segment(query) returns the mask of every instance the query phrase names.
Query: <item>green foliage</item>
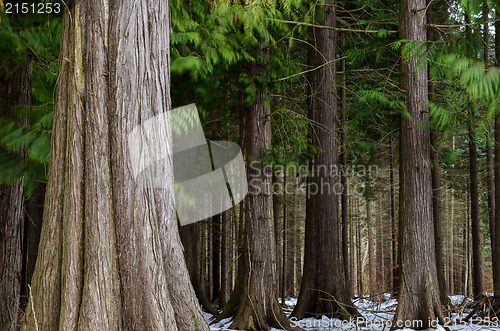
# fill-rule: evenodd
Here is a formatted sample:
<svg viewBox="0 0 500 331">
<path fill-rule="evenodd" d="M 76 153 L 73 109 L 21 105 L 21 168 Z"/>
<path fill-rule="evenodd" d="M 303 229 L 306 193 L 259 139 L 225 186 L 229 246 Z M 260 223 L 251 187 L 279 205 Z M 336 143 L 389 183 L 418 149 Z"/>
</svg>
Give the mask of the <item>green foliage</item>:
<svg viewBox="0 0 500 331">
<path fill-rule="evenodd" d="M 0 118 L 0 183 L 12 183 L 19 177 L 24 176 L 25 195 L 29 196 L 39 183 L 46 181 L 46 169 L 49 161 L 51 133 L 54 109 L 54 89 L 58 73 L 57 63 L 62 25 L 62 19 L 60 15 L 47 17 L 35 16 L 20 17 L 13 20 L 8 18 L 3 11 L 0 15 L 0 35 L 5 36 L 6 43 L 0 43 L 0 71 L 6 75 L 19 61 L 32 62 L 33 66 L 32 81 L 32 105 L 15 107 L 11 111 L 14 117 L 10 118 Z M 14 122 L 12 118 L 18 118 Z"/>
</svg>

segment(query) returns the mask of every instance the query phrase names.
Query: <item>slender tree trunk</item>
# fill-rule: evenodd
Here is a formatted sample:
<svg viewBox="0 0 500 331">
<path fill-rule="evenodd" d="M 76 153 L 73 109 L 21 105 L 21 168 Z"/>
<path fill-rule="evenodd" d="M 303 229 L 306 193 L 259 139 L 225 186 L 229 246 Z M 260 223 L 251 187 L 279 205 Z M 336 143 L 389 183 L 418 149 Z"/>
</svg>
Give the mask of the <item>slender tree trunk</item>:
<svg viewBox="0 0 500 331">
<path fill-rule="evenodd" d="M 294 295 L 295 297 L 297 290 L 301 285 L 302 269 L 303 245 L 301 231 L 301 227 L 300 206 L 301 206 L 300 195 L 296 189 L 294 196 L 294 203 L 291 215 L 294 219 L 293 221 L 295 225 L 294 238 L 295 245 L 294 254 L 295 255 L 294 262 L 295 266 L 294 271 L 294 283 L 295 281 Z"/>
<path fill-rule="evenodd" d="M 356 258 L 355 232 L 354 219 L 354 207 L 355 199 L 351 196 L 349 200 L 349 254 L 350 264 L 349 262 L 350 268 L 350 280 L 351 284 L 348 286 L 351 290 L 350 295 L 351 297 L 358 293 L 357 285 Z"/>
<path fill-rule="evenodd" d="M 219 305 L 222 309 L 226 305 L 229 299 L 231 290 L 231 278 L 232 274 L 231 261 L 232 260 L 231 247 L 232 236 L 231 229 L 231 213 L 235 212 L 234 210 L 232 211 L 224 211 L 222 214 L 222 234 L 221 241 L 221 289 Z"/>
<path fill-rule="evenodd" d="M 495 143 L 496 141 L 495 150 L 494 172 L 495 190 L 495 206 L 500 206 L 500 112 L 497 104 L 497 111 L 495 119 Z M 498 7 L 495 12 L 496 13 L 495 30 L 495 49 L 496 65 L 500 67 L 500 12 Z M 495 297 L 500 300 L 500 263 L 493 264 L 494 293 Z M 500 219 L 500 208 L 495 208 L 495 221 Z M 500 237 L 500 226 L 495 226 L 495 239 Z M 495 252 L 500 252 L 500 240 L 495 240 Z"/>
<path fill-rule="evenodd" d="M 345 58 L 342 56 L 340 63 L 340 69 L 343 73 L 342 76 L 342 82 L 339 91 L 340 118 L 339 129 L 340 157 L 340 171 L 342 192 L 341 193 L 341 208 L 342 240 L 342 248 L 344 267 L 345 276 L 349 297 L 353 293 L 350 273 L 348 251 L 348 194 L 347 171 L 347 148 L 346 135 L 347 127 L 346 114 L 347 110 L 346 89 L 346 80 L 345 76 L 346 64 Z M 340 49 L 342 53 L 345 48 L 345 33 L 341 33 Z"/>
<path fill-rule="evenodd" d="M 363 266 L 362 261 L 363 257 L 361 251 L 362 242 L 361 235 L 361 223 L 359 215 L 359 199 L 357 202 L 357 211 L 356 234 L 356 252 L 357 268 L 357 272 L 358 295 L 359 297 L 363 297 L 364 293 L 363 270 Z"/>
<path fill-rule="evenodd" d="M 376 239 L 377 237 L 376 248 L 376 264 L 378 272 L 377 273 L 377 294 L 384 293 L 386 287 L 385 284 L 385 274 L 386 270 L 385 265 L 384 234 L 385 233 L 384 226 L 384 221 L 382 215 L 382 198 L 383 197 L 379 196 L 377 206 Z"/>
<path fill-rule="evenodd" d="M 167 159 L 161 165 L 163 169 L 159 175 L 164 188 L 156 189 L 142 186 L 135 180 L 129 163 L 128 134 L 139 124 L 170 109 L 169 80 L 169 42 L 170 16 L 167 1 L 134 2 L 126 0 L 107 2 L 72 2 L 64 15 L 61 41 L 60 66 L 52 140 L 51 158 L 39 252 L 22 330 L 210 330 L 196 299 L 183 256 L 173 205 L 173 164 Z M 171 126 L 167 123 L 161 133 L 155 134 L 154 141 L 161 141 L 164 155 L 172 146 Z"/>
<path fill-rule="evenodd" d="M 430 155 L 431 169 L 432 191 L 432 200 L 434 227 L 436 265 L 439 289 L 441 297 L 441 301 L 443 304 L 449 301 L 446 290 L 446 286 L 444 258 L 442 225 L 441 206 L 440 162 L 439 158 L 438 135 L 437 129 L 431 127 L 430 134 Z M 433 84 L 430 81 L 428 85 L 429 100 L 434 103 L 435 101 Z M 432 6 L 430 0 L 428 0 L 427 19 L 428 24 L 432 24 Z M 429 41 L 434 41 L 433 31 L 432 29 L 427 29 L 427 37 Z"/>
<path fill-rule="evenodd" d="M 488 138 L 486 144 L 486 154 L 487 162 L 486 160 L 487 174 L 487 187 L 488 197 L 487 201 L 488 205 L 488 213 L 490 236 L 492 263 L 493 270 L 495 270 L 495 265 L 497 262 L 495 248 L 495 198 L 494 175 L 493 145 L 494 141 L 493 136 L 494 134 L 491 129 L 492 124 L 489 120 L 488 125 Z M 485 23 L 483 27 L 483 41 L 484 57 L 485 69 L 488 70 L 490 63 L 489 24 Z M 488 3 L 484 0 L 483 7 L 483 17 L 487 23 L 489 19 L 489 11 Z"/>
<path fill-rule="evenodd" d="M 391 291 L 394 295 L 399 288 L 398 283 L 398 263 L 397 256 L 398 230 L 396 225 L 395 208 L 395 191 L 394 170 L 394 166 L 393 143 L 392 136 L 390 136 L 389 145 L 389 154 L 390 158 L 389 163 L 390 190 L 390 215 L 391 221 L 391 249 L 392 263 L 391 267 L 392 271 L 391 287 Z"/>
<path fill-rule="evenodd" d="M 282 210 L 283 212 L 282 240 L 283 242 L 282 261 L 281 276 L 282 282 L 282 286 L 281 293 L 282 303 L 284 303 L 287 295 L 288 278 L 290 278 L 290 276 L 287 272 L 289 260 L 286 256 L 289 252 L 288 244 L 289 246 L 288 233 L 289 233 L 287 211 L 286 203 L 285 203 Z"/>
<path fill-rule="evenodd" d="M 368 236 L 367 238 L 368 242 L 368 262 L 369 270 L 368 274 L 369 284 L 369 295 L 373 297 L 376 293 L 376 273 L 375 260 L 374 241 L 373 230 L 372 207 L 372 202 L 367 200 L 366 203 L 366 210 L 367 216 L 366 221 Z"/>
<path fill-rule="evenodd" d="M 287 258 L 287 291 L 287 295 L 291 297 L 295 297 L 295 263 L 297 247 L 296 236 L 296 220 L 293 214 L 293 208 L 288 208 L 287 225 L 288 229 Z M 295 195 L 291 194 L 287 196 L 287 200 L 292 207 L 295 202 Z"/>
<path fill-rule="evenodd" d="M 283 284 L 282 273 L 281 274 L 282 266 L 281 268 L 283 258 L 282 255 L 282 249 L 280 244 L 281 238 L 279 229 L 280 229 L 281 204 L 279 195 L 280 195 L 284 192 L 276 191 L 273 194 L 273 216 L 275 232 L 276 254 L 276 269 L 278 273 L 277 295 L 280 296 Z M 280 184 L 280 180 L 277 175 L 275 171 L 273 171 L 272 180 L 274 188 L 276 184 Z M 278 187 L 280 186 L 276 185 Z"/>
<path fill-rule="evenodd" d="M 223 215 L 219 214 L 212 217 L 212 273 L 212 282 L 213 286 L 212 293 L 212 302 L 220 300 L 221 282 L 220 268 L 220 264 L 221 256 L 220 258 L 221 246 L 221 232 L 222 216 Z"/>
<path fill-rule="evenodd" d="M 332 29 L 314 28 L 313 32 L 315 44 L 315 49 L 311 53 L 310 61 L 315 69 L 312 75 L 312 93 L 309 119 L 313 125 L 311 133 L 313 145 L 320 151 L 313 156 L 310 164 L 312 172 L 308 182 L 307 199 L 306 231 L 304 261 L 304 271 L 298 300 L 292 316 L 300 319 L 306 316 L 325 315 L 329 317 L 340 316 L 346 318 L 351 314 L 357 314 L 356 310 L 352 305 L 347 291 L 342 253 L 341 236 L 341 230 L 338 218 L 338 207 L 339 179 L 329 173 L 332 168 L 338 169 L 337 118 L 337 98 L 335 84 L 335 68 L 337 31 Z M 336 27 L 335 0 L 329 0 L 325 5 L 325 13 L 320 25 Z"/>
<path fill-rule="evenodd" d="M 441 207 L 441 196 L 440 173 L 439 155 L 437 139 L 437 132 L 431 128 L 430 136 L 431 150 L 430 157 L 432 169 L 431 172 L 432 187 L 433 193 L 432 197 L 433 209 L 434 229 L 436 264 L 438 283 L 441 296 L 441 302 L 445 303 L 449 300 L 446 289 L 446 281 L 444 273 L 445 267 L 443 257 L 444 259 L 443 248 L 443 243 Z"/>
<path fill-rule="evenodd" d="M 428 74 L 426 69 L 418 68 L 417 59 L 412 59 L 401 63 L 401 87 L 406 93 L 406 110 L 410 116 L 401 115 L 400 178 L 401 184 L 400 193 L 400 225 L 401 265 L 401 283 L 397 309 L 394 319 L 393 327 L 402 321 L 422 321 L 422 326 L 417 329 L 431 327 L 430 322 L 438 317 L 444 322 L 437 277 L 433 221 L 432 216 L 432 187 L 430 163 L 429 132 L 424 126 L 428 121 Z M 426 0 L 401 0 L 400 5 L 400 39 L 425 42 L 427 38 L 426 33 Z"/>
<path fill-rule="evenodd" d="M 479 215 L 479 202 L 477 157 L 476 144 L 474 134 L 473 124 L 469 123 L 469 160 L 470 182 L 470 192 L 472 235 L 472 248 L 473 252 L 472 257 L 473 262 L 472 266 L 473 282 L 473 294 L 476 299 L 483 294 L 483 277 L 482 264 L 480 224 Z"/>
<path fill-rule="evenodd" d="M 22 257 L 21 245 L 22 237 L 23 201 L 23 178 L 19 178 L 12 184 L 0 185 L 0 206 L 2 211 L 0 215 L 0 330 L 13 331 L 17 328 L 19 301 L 21 289 Z M 12 112 L 12 106 L 31 105 L 31 85 L 32 63 L 21 63 L 0 77 L 0 116 L 14 119 L 18 117 Z"/>
</svg>

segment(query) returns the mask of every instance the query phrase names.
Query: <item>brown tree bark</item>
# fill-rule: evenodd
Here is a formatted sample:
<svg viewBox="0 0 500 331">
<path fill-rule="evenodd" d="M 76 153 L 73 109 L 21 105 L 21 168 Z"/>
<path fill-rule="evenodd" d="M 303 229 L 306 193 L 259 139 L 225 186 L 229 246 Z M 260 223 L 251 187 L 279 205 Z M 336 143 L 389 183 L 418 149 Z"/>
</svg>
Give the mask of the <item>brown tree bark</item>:
<svg viewBox="0 0 500 331">
<path fill-rule="evenodd" d="M 382 198 L 383 197 L 379 196 L 377 204 L 377 211 L 376 234 L 376 269 L 378 270 L 377 275 L 377 294 L 383 293 L 386 289 L 385 278 L 386 269 L 385 256 L 385 244 L 384 236 L 385 232 L 384 225 L 384 220 L 382 214 Z"/>
<path fill-rule="evenodd" d="M 430 322 L 439 317 L 443 323 L 443 315 L 437 278 L 433 221 L 432 216 L 432 184 L 431 180 L 429 131 L 424 127 L 428 122 L 428 74 L 426 68 L 418 68 L 417 59 L 412 59 L 407 62 L 401 62 L 401 87 L 405 92 L 406 98 L 405 102 L 406 110 L 410 116 L 401 115 L 400 176 L 400 232 L 399 241 L 401 257 L 401 283 L 398 304 L 393 324 L 393 328 L 403 321 L 421 321 L 422 325 L 414 328 L 425 329 L 431 327 Z M 400 5 L 400 39 L 425 42 L 427 38 L 426 33 L 426 0 L 401 0 Z"/>
<path fill-rule="evenodd" d="M 294 217 L 293 208 L 286 208 L 283 213 L 287 213 L 286 221 L 287 223 L 287 243 L 286 282 L 286 296 L 295 297 L 295 286 L 296 282 L 295 275 L 295 269 L 296 255 L 298 243 L 296 241 L 296 218 Z M 290 205 L 290 206 L 294 206 L 296 202 L 295 201 L 295 196 L 292 194 L 290 194 L 285 197 Z"/>
<path fill-rule="evenodd" d="M 308 180 L 304 264 L 302 281 L 297 304 L 291 316 L 301 319 L 306 316 L 315 316 L 324 314 L 329 317 L 339 316 L 348 319 L 351 314 L 356 316 L 357 312 L 352 305 L 347 290 L 342 254 L 341 237 L 341 230 L 338 218 L 338 194 L 340 193 L 338 176 L 331 174 L 332 169 L 338 170 L 337 117 L 337 99 L 335 83 L 335 68 L 337 31 L 332 29 L 314 28 L 313 32 L 315 49 L 311 52 L 310 62 L 315 70 L 312 75 L 312 88 L 309 118 L 313 124 L 311 131 L 312 142 L 319 152 L 313 155 L 310 165 L 311 175 Z M 336 27 L 335 0 L 326 1 L 321 26 Z"/>
<path fill-rule="evenodd" d="M 261 329 L 267 330 L 271 327 L 290 329 L 290 324 L 278 302 L 276 286 L 277 282 L 275 231 L 272 216 L 273 204 L 272 200 L 271 181 L 272 174 L 270 165 L 262 162 L 265 151 L 271 147 L 271 136 L 270 107 L 267 103 L 267 89 L 259 85 L 252 105 L 242 111 L 243 121 L 243 153 L 247 163 L 247 178 L 249 185 L 249 192 L 243 202 L 244 210 L 239 237 L 240 253 L 238 261 L 238 270 L 235 287 L 228 303 L 219 318 L 223 318 L 233 315 L 234 319 L 231 328 L 248 330 Z M 248 70 L 251 78 L 257 75 L 265 75 L 265 69 L 268 51 L 262 44 L 257 50 L 262 62 L 253 62 L 248 65 Z"/>
<path fill-rule="evenodd" d="M 367 200 L 366 203 L 366 216 L 367 214 L 366 221 L 367 229 L 368 251 L 368 271 L 369 269 L 368 275 L 369 295 L 373 297 L 376 293 L 377 295 L 376 280 L 375 253 L 374 246 L 374 241 L 373 228 L 374 224 L 372 216 L 372 202 Z"/>
<path fill-rule="evenodd" d="M 21 225 L 23 217 L 23 177 L 10 184 L 0 185 L 0 226 L 0 330 L 14 331 L 17 327 L 19 302 L 21 289 L 22 255 L 21 245 L 22 235 Z M 11 107 L 31 104 L 31 85 L 32 63 L 20 63 L 8 72 L 2 72 L 0 79 L 0 116 L 13 119 L 17 118 Z"/>
<path fill-rule="evenodd" d="M 471 222 L 472 227 L 471 231 L 472 235 L 472 270 L 473 294 L 476 299 L 483 294 L 483 276 L 482 265 L 481 242 L 479 210 L 479 201 L 478 178 L 477 172 L 478 170 L 477 150 L 475 136 L 475 124 L 474 117 L 475 107 L 471 101 L 468 101 L 469 116 L 467 125 L 468 133 L 469 161 L 470 202 Z M 470 40 L 472 38 L 470 24 L 465 27 L 466 40 Z M 466 52 L 470 58 L 473 53 L 470 42 L 466 41 Z M 466 11 L 465 18 L 465 22 L 466 24 L 470 23 L 470 18 L 468 13 Z"/>
<path fill-rule="evenodd" d="M 276 267 L 278 279 L 277 288 L 277 295 L 282 297 L 283 281 L 282 267 L 283 255 L 282 245 L 281 240 L 280 222 L 281 214 L 281 202 L 280 196 L 285 192 L 275 191 L 273 193 L 273 216 L 275 232 L 276 254 Z M 273 187 L 280 187 L 280 180 L 277 175 L 275 170 L 273 172 L 272 179 Z"/>
<path fill-rule="evenodd" d="M 149 118 L 169 110 L 170 106 L 169 83 L 169 1 L 139 2 L 125 1 L 72 2 L 64 15 L 60 57 L 60 74 L 57 90 L 50 165 L 39 253 L 22 330 L 202 330 L 209 330 L 192 288 L 183 255 L 173 205 L 173 168 L 171 160 L 166 159 L 162 164 L 164 189 L 147 188 L 136 182 L 131 171 L 127 139 L 131 130 Z M 164 133 L 156 138 L 165 140 L 165 148 L 172 145 L 171 127 L 167 125 Z"/>
<path fill-rule="evenodd" d="M 347 103 L 346 96 L 346 80 L 345 76 L 346 64 L 345 57 L 342 55 L 340 62 L 340 70 L 343 72 L 342 77 L 342 82 L 339 91 L 340 118 L 339 129 L 340 157 L 340 174 L 342 191 L 341 192 L 341 208 L 342 250 L 346 283 L 349 296 L 351 296 L 353 292 L 349 265 L 348 248 L 348 194 L 347 171 L 347 144 L 346 137 L 347 127 L 346 114 L 347 110 L 346 107 Z M 345 47 L 345 33 L 342 33 L 340 40 L 340 52 L 344 51 Z"/>
<path fill-rule="evenodd" d="M 357 213 L 356 232 L 356 250 L 357 272 L 357 277 L 358 297 L 363 297 L 364 293 L 365 293 L 364 289 L 363 270 L 361 242 L 362 242 L 361 235 L 362 234 L 361 229 L 361 221 L 359 215 L 359 200 L 357 200 L 356 209 Z"/>
<path fill-rule="evenodd" d="M 430 158 L 431 164 L 432 196 L 434 228 L 435 248 L 438 283 L 441 297 L 441 302 L 445 303 L 449 301 L 446 289 L 446 281 L 444 271 L 445 270 L 443 248 L 442 220 L 441 211 L 441 196 L 440 173 L 439 155 L 437 139 L 437 131 L 431 128 L 430 137 L 431 151 Z"/>
<path fill-rule="evenodd" d="M 491 252 L 493 269 L 494 271 L 496 262 L 495 243 L 495 197 L 494 174 L 493 146 L 494 142 L 493 133 L 491 129 L 492 124 L 489 120 L 488 125 L 488 138 L 486 144 L 486 151 L 487 183 L 487 190 L 488 194 L 487 198 L 489 226 L 490 234 Z M 485 23 L 483 27 L 483 44 L 485 69 L 487 70 L 490 66 L 489 24 Z M 488 15 L 490 11 L 486 0 L 483 4 L 483 16 L 486 23 L 489 19 Z"/>
<path fill-rule="evenodd" d="M 221 242 L 221 236 L 222 214 L 212 216 L 212 257 L 211 261 L 212 267 L 212 281 L 211 281 L 213 289 L 212 290 L 212 302 L 218 301 L 220 297 L 221 285 L 220 264 Z"/>
<path fill-rule="evenodd" d="M 232 261 L 232 247 L 231 243 L 233 239 L 231 228 L 231 221 L 232 217 L 230 216 L 236 211 L 224 211 L 222 214 L 222 229 L 221 252 L 221 289 L 219 305 L 220 307 L 224 307 L 229 300 L 230 295 L 232 288 L 231 279 L 232 281 L 232 269 L 231 265 Z"/>
<path fill-rule="evenodd" d="M 497 105 L 497 111 L 495 119 L 495 143 L 496 141 L 495 150 L 494 172 L 495 190 L 495 206 L 500 206 L 500 113 Z M 496 65 L 500 67 L 500 11 L 497 7 L 495 11 L 496 18 L 495 25 L 495 51 Z M 494 287 L 494 294 L 497 299 L 500 299 L 500 262 L 493 265 L 494 269 L 493 271 Z M 500 219 L 500 208 L 495 208 L 495 221 Z M 500 226 L 495 226 L 495 239 L 500 237 Z M 500 240 L 495 240 L 495 252 L 500 252 Z"/>
<path fill-rule="evenodd" d="M 481 296 L 483 292 L 483 276 L 482 265 L 481 242 L 479 211 L 478 173 L 477 156 L 476 144 L 474 134 L 473 124 L 469 122 L 469 129 L 468 133 L 469 139 L 469 164 L 470 186 L 471 221 L 472 245 L 472 257 L 473 293 L 474 297 L 477 298 Z M 470 120 L 472 123 L 472 114 Z"/>
<path fill-rule="evenodd" d="M 395 208 L 395 191 L 394 187 L 395 183 L 394 178 L 394 166 L 393 143 L 392 136 L 390 136 L 389 141 L 389 157 L 390 155 L 389 164 L 390 190 L 390 197 L 391 237 L 391 253 L 392 267 L 391 291 L 394 295 L 399 288 L 398 264 L 397 255 L 398 247 L 397 249 L 398 239 L 398 230 L 396 225 Z"/>
<path fill-rule="evenodd" d="M 440 165 L 438 139 L 438 132 L 436 128 L 431 128 L 430 133 L 430 155 L 431 169 L 432 191 L 432 200 L 434 227 L 436 265 L 439 289 L 442 303 L 447 303 L 449 300 L 446 289 L 445 266 L 444 261 L 443 238 L 441 208 L 441 200 Z M 432 24 L 432 3 L 428 0 L 427 5 L 427 23 Z M 429 82 L 428 87 L 429 100 L 434 103 L 435 102 L 434 89 L 433 83 Z M 429 41 L 434 40 L 433 29 L 427 29 L 427 37 Z"/>
</svg>

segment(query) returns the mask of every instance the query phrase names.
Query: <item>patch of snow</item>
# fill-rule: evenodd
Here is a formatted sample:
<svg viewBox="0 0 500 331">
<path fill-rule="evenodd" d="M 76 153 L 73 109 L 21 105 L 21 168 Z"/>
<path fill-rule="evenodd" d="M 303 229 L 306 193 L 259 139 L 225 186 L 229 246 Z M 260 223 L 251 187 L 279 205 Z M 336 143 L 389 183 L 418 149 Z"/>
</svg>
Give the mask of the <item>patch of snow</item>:
<svg viewBox="0 0 500 331">
<path fill-rule="evenodd" d="M 387 325 L 392 321 L 397 305 L 397 299 L 391 298 L 390 294 L 386 293 L 379 296 L 376 300 L 372 300 L 367 296 L 353 299 L 353 303 L 358 309 L 362 316 L 362 318 L 358 320 L 343 321 L 338 319 L 328 319 L 325 315 L 320 319 L 310 318 L 306 318 L 299 321 L 292 319 L 292 325 L 299 325 L 303 330 L 310 331 L 330 331 L 353 330 L 363 330 L 386 331 L 390 329 Z M 483 326 L 471 324 L 465 325 L 458 324 L 449 326 L 449 330 L 474 331 L 485 330 L 496 331 L 500 331 L 500 327 Z M 228 330 L 232 322 L 232 318 L 228 318 L 211 325 L 211 330 L 216 331 L 223 331 Z M 296 298 L 287 298 L 283 309 L 288 318 L 297 302 Z M 451 304 L 458 305 L 466 302 L 470 302 L 473 300 L 460 295 L 450 296 Z M 209 323 L 213 322 L 214 318 L 210 313 L 204 313 Z M 442 326 L 438 326 L 436 330 L 441 331 L 445 330 Z M 398 330 L 407 331 L 413 331 L 413 329 L 407 328 Z M 461 317 L 453 313 L 452 318 Z M 281 331 L 274 328 L 270 331 Z M 282 299 L 279 299 L 280 304 Z"/>
</svg>

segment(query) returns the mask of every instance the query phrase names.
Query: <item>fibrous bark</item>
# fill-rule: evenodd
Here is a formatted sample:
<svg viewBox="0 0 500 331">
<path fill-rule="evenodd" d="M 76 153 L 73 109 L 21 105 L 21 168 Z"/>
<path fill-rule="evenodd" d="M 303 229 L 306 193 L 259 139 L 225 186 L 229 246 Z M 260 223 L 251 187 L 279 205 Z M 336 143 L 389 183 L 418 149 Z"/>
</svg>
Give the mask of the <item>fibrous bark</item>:
<svg viewBox="0 0 500 331">
<path fill-rule="evenodd" d="M 401 282 L 397 308 L 393 323 L 393 329 L 400 323 L 406 321 L 421 321 L 422 326 L 412 325 L 413 328 L 424 329 L 431 327 L 430 322 L 442 316 L 442 311 L 436 267 L 434 232 L 432 213 L 432 191 L 429 142 L 429 132 L 424 126 L 428 121 L 428 74 L 426 69 L 418 67 L 418 59 L 414 58 L 401 63 L 401 87 L 406 96 L 405 103 L 409 116 L 401 115 L 400 176 L 400 222 L 399 241 L 401 257 Z M 426 33 L 426 0 L 401 0 L 400 5 L 400 38 L 412 41 L 425 42 L 427 38 Z"/>
<path fill-rule="evenodd" d="M 243 212 L 238 236 L 239 242 L 239 249 L 238 270 L 235 286 L 230 299 L 219 319 L 233 315 L 234 319 L 231 328 L 247 330 L 266 330 L 272 327 L 284 329 L 290 329 L 290 324 L 278 303 L 277 290 L 276 249 L 273 216 L 273 204 L 271 188 L 271 167 L 262 160 L 265 152 L 271 145 L 270 107 L 266 100 L 267 92 L 265 87 L 259 86 L 252 104 L 241 110 L 241 129 L 244 142 L 243 146 L 243 153 L 247 163 L 248 194 L 242 204 Z M 260 44 L 257 48 L 261 61 L 249 63 L 248 70 L 251 77 L 265 74 L 265 68 L 268 54 L 268 50 Z"/>
<path fill-rule="evenodd" d="M 337 32 L 333 29 L 313 28 L 314 48 L 310 54 L 310 61 L 315 70 L 312 74 L 312 85 L 309 115 L 312 124 L 311 133 L 312 142 L 318 151 L 312 158 L 309 165 L 311 175 L 308 179 L 307 188 L 305 244 L 303 276 L 297 304 L 292 314 L 296 318 L 300 319 L 306 316 L 322 316 L 347 318 L 358 313 L 350 301 L 346 284 L 341 241 L 341 230 L 338 218 L 338 195 L 341 191 L 338 177 L 332 169 L 338 169 L 337 116 L 337 97 L 335 81 L 335 65 Z M 324 7 L 324 14 L 321 26 L 336 27 L 335 1 L 327 1 Z"/>
<path fill-rule="evenodd" d="M 161 162 L 162 188 L 145 187 L 136 182 L 132 173 L 127 138 L 132 129 L 151 118 L 170 109 L 169 80 L 169 1 L 128 1 L 71 2 L 64 16 L 61 41 L 60 72 L 56 96 L 56 109 L 53 127 L 51 156 L 39 253 L 22 330 L 195 330 L 209 330 L 192 288 L 183 255 L 173 205 L 173 160 L 166 159 Z M 165 141 L 164 149 L 172 149 L 171 127 L 167 125 L 157 138 Z"/>
</svg>

